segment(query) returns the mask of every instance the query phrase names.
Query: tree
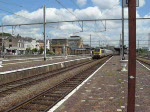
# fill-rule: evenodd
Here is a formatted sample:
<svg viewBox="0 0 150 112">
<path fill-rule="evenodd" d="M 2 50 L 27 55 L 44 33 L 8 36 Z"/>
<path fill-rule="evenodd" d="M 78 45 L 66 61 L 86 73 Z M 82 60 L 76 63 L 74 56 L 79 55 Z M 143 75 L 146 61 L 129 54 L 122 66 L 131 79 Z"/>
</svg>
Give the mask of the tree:
<svg viewBox="0 0 150 112">
<path fill-rule="evenodd" d="M 3 31 L 3 37 L 4 36 L 12 36 L 12 35 L 8 33 L 4 33 Z M 2 33 L 0 33 L 1 36 L 2 34 Z"/>
<path fill-rule="evenodd" d="M 37 53 L 38 51 L 38 49 L 37 48 L 33 48 L 32 51 L 33 53 Z"/>
<path fill-rule="evenodd" d="M 43 54 L 44 49 L 41 47 L 40 46 L 39 53 L 42 54 Z"/>
<path fill-rule="evenodd" d="M 29 54 L 31 50 L 31 48 L 26 48 L 26 53 Z"/>
</svg>

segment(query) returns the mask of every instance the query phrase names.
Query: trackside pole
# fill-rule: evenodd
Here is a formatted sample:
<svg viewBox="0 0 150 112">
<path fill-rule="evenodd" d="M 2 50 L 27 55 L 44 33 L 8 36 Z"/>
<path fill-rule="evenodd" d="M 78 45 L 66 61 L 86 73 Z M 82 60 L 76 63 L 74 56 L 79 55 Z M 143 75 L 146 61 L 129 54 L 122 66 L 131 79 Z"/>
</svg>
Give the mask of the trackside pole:
<svg viewBox="0 0 150 112">
<path fill-rule="evenodd" d="M 45 18 L 46 12 L 46 6 L 44 4 L 43 11 L 43 19 L 44 19 L 43 23 L 44 31 L 43 36 L 44 34 L 44 62 L 46 59 L 46 27 L 45 29 L 46 23 L 46 16 Z"/>
<path fill-rule="evenodd" d="M 128 0 L 129 8 L 129 56 L 128 71 L 128 97 L 127 108 L 127 112 L 135 112 L 135 95 L 136 79 L 136 0 Z"/>
</svg>

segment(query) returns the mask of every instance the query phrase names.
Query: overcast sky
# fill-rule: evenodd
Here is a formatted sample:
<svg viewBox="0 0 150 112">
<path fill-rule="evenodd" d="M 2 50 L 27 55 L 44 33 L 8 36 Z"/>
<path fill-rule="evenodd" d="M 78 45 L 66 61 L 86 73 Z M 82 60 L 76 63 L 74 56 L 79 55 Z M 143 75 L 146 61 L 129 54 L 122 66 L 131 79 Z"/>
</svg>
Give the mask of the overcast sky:
<svg viewBox="0 0 150 112">
<path fill-rule="evenodd" d="M 43 6 L 46 5 L 46 22 L 68 21 L 72 20 L 95 19 L 121 19 L 122 15 L 121 10 L 121 4 L 122 4 L 121 0 L 6 0 L 0 0 L 0 18 L 1 24 L 6 25 L 19 24 L 32 23 L 36 23 L 43 22 Z M 95 46 L 99 44 L 106 44 L 117 45 L 118 41 L 119 41 L 122 30 L 122 25 L 121 21 L 105 21 L 99 21 L 95 22 L 84 22 L 82 30 L 82 23 L 78 22 L 69 23 L 49 24 L 46 25 L 46 32 L 47 38 L 67 38 L 72 35 L 78 35 L 83 37 L 84 41 L 89 44 L 90 34 L 92 39 L 92 46 Z M 38 39 L 43 39 L 43 25 L 35 25 L 33 26 L 19 26 L 13 27 L 4 27 L 4 32 L 10 33 L 14 35 L 18 34 L 25 37 L 32 37 Z M 143 40 L 148 40 L 148 35 L 150 32 L 150 19 L 145 20 L 137 20 L 137 40 L 141 40 L 141 47 L 144 43 L 146 47 L 148 42 Z M 150 18 L 150 0 L 139 0 L 139 6 L 136 13 L 138 18 Z M 128 40 L 128 21 L 125 21 L 125 40 Z M 128 8 L 124 8 L 124 15 L 126 19 L 128 16 Z"/>
</svg>

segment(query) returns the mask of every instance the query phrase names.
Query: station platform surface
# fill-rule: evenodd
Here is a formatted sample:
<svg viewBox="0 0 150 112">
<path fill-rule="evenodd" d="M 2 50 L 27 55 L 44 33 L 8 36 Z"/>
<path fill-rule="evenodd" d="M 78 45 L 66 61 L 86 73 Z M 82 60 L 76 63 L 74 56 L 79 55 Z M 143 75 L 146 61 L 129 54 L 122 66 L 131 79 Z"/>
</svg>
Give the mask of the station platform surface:
<svg viewBox="0 0 150 112">
<path fill-rule="evenodd" d="M 100 66 L 99 70 L 91 75 L 94 75 L 85 82 L 83 82 L 83 85 L 78 88 L 74 89 L 74 93 L 69 93 L 73 95 L 67 96 L 66 97 L 52 108 L 49 112 L 53 111 L 56 112 L 127 112 L 127 108 L 128 80 L 128 72 L 121 72 L 120 56 L 113 56 L 112 58 L 101 67 Z M 137 74 L 136 81 L 136 95 L 135 112 L 150 112 L 150 72 L 149 68 L 147 68 L 143 66 L 138 62 L 137 61 L 136 68 L 136 76 Z"/>
<path fill-rule="evenodd" d="M 40 66 L 50 64 L 61 62 L 66 61 L 85 58 L 90 58 L 90 56 L 68 56 L 67 58 L 63 56 L 58 56 L 60 57 L 55 58 L 57 57 L 49 58 L 47 57 L 46 61 L 45 62 L 43 58 L 38 58 L 30 59 L 32 58 L 17 59 L 12 59 L 8 60 L 4 59 L 2 65 L 2 67 L 0 67 L 0 73 L 6 72 L 7 71 L 11 71 L 9 72 L 20 69 L 25 69 L 27 68 Z"/>
</svg>

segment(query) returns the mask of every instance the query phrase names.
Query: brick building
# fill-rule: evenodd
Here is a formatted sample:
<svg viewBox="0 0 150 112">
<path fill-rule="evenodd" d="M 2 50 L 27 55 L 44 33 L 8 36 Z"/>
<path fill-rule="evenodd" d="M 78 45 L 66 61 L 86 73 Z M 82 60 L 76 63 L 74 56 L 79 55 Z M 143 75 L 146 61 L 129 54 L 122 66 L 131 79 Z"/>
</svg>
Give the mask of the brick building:
<svg viewBox="0 0 150 112">
<path fill-rule="evenodd" d="M 68 40 L 66 39 L 52 39 L 51 46 L 51 50 L 57 55 L 62 55 L 66 53 L 67 54 L 69 55 L 71 51 L 70 47 L 68 45 Z M 66 51 L 67 52 L 65 52 L 65 51 Z"/>
</svg>

